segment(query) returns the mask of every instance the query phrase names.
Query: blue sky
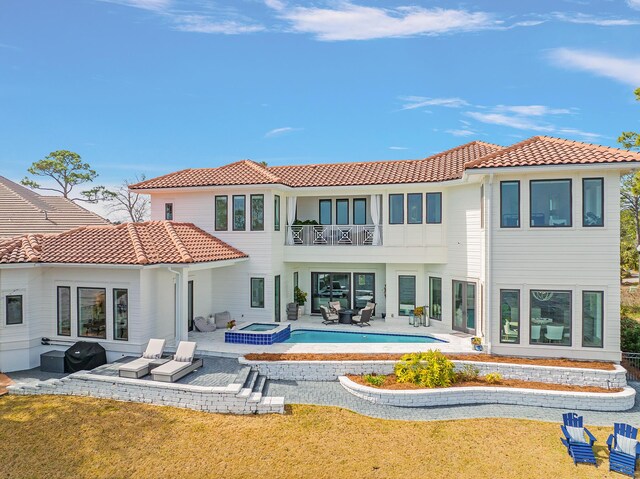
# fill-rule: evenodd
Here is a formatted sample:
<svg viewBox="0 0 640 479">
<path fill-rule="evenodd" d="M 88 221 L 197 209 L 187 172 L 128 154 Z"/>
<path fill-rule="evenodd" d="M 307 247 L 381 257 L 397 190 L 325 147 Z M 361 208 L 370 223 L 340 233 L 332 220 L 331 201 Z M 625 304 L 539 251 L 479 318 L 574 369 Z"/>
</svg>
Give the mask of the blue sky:
<svg viewBox="0 0 640 479">
<path fill-rule="evenodd" d="M 188 167 L 215 166 L 245 158 L 278 164 L 356 161 L 422 157 L 476 139 L 506 145 L 539 133 L 614 146 L 621 130 L 640 130 L 640 103 L 634 102 L 633 89 L 640 86 L 640 0 L 587 2 L 580 0 L 486 2 L 282 0 L 1 0 L 0 13 L 0 174 L 15 180 L 22 178 L 29 164 L 56 149 L 74 150 L 99 171 L 101 183 L 113 184 L 139 173 L 153 176 Z"/>
</svg>

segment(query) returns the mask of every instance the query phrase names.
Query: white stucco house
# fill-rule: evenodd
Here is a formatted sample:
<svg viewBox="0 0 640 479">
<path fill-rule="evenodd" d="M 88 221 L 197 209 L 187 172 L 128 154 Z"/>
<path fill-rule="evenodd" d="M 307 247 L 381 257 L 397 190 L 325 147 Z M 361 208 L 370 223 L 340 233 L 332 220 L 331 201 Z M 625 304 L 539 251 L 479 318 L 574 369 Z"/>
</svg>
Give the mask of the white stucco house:
<svg viewBox="0 0 640 479">
<path fill-rule="evenodd" d="M 43 239 L 40 259 L 29 236 L 0 243 L 0 288 L 3 303 L 0 327 L 0 370 L 37 365 L 40 338 L 75 339 L 88 337 L 82 318 L 95 304 L 84 288 L 104 290 L 104 337 L 96 338 L 110 351 L 140 352 L 149 337 L 186 338 L 193 317 L 227 309 L 236 320 L 285 321 L 285 304 L 292 301 L 295 286 L 309 294 L 304 313 L 317 316 L 319 306 L 333 300 L 355 309 L 372 300 L 388 325 L 403 324 L 416 306 L 426 306 L 431 321 L 453 331 L 481 336 L 487 350 L 495 354 L 619 361 L 619 176 L 640 166 L 639 153 L 549 137 L 534 137 L 508 147 L 475 141 L 425 159 L 270 167 L 246 160 L 215 168 L 186 169 L 130 186 L 134 191 L 151 195 L 151 223 L 115 227 L 122 231 L 134 229 L 144 241 L 131 240 L 133 255 L 127 263 L 115 264 L 108 258 L 121 247 L 102 239 L 83 240 L 106 257 L 58 258 L 54 264 L 43 260 L 48 245 Z M 128 291 L 128 338 L 118 338 L 118 302 L 123 288 Z M 165 230 L 178 229 L 188 255 L 175 256 L 175 251 L 184 251 Z M 78 250 L 73 232 L 61 250 Z M 16 323 L 16 295 L 21 295 L 21 323 Z M 61 317 L 68 318 L 69 327 L 60 336 Z M 207 240 L 186 244 L 193 235 Z M 172 250 L 174 256 L 163 258 L 161 252 Z M 23 254 L 13 253 L 18 241 Z"/>
</svg>

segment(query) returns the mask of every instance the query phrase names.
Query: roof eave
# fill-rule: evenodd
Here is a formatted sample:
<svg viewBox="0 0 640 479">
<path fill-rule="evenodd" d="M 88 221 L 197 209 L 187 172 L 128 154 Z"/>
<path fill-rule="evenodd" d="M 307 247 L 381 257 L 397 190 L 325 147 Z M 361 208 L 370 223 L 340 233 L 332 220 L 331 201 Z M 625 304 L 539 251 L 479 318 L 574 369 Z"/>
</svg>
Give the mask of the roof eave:
<svg viewBox="0 0 640 479">
<path fill-rule="evenodd" d="M 620 170 L 625 171 L 640 168 L 640 161 L 635 162 L 615 162 L 597 163 L 575 164 L 559 164 L 537 165 L 526 165 L 503 167 L 486 167 L 466 169 L 464 175 L 494 174 L 509 173 L 525 170 L 531 171 L 536 170 L 547 170 L 560 171 L 577 170 L 585 168 L 589 168 L 605 170 Z"/>
</svg>

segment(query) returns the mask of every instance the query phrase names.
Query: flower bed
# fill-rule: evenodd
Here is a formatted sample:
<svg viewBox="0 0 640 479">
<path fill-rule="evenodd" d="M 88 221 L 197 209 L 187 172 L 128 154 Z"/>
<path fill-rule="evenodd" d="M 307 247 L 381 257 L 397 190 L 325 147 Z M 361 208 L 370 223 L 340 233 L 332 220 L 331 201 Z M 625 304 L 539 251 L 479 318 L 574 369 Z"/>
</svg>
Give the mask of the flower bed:
<svg viewBox="0 0 640 479">
<path fill-rule="evenodd" d="M 564 391 L 587 392 L 610 393 L 622 392 L 624 388 L 613 388 L 609 389 L 595 386 L 581 386 L 549 383 L 511 379 L 502 379 L 496 382 L 487 381 L 484 377 L 479 377 L 474 380 L 463 380 L 454 382 L 451 387 L 483 387 L 483 386 L 547 390 Z M 394 374 L 376 376 L 384 381 L 378 386 L 367 381 L 365 375 L 347 375 L 346 377 L 355 383 L 379 389 L 394 390 L 413 390 L 426 389 L 412 383 L 399 382 Z"/>
<path fill-rule="evenodd" d="M 557 408 L 565 410 L 624 411 L 632 408 L 635 403 L 635 389 L 625 386 L 620 392 L 598 392 L 564 391 L 515 387 L 483 386 L 455 387 L 424 389 L 411 389 L 397 390 L 377 388 L 360 384 L 345 376 L 341 376 L 338 381 L 347 391 L 355 396 L 372 403 L 404 407 L 432 407 L 477 404 L 505 404 Z"/>
<path fill-rule="evenodd" d="M 556 359 L 544 358 L 528 358 L 490 355 L 486 354 L 444 354 L 451 360 L 460 361 L 489 362 L 493 363 L 546 366 L 569 368 L 594 369 L 612 371 L 616 370 L 616 365 L 608 362 L 588 361 L 580 361 L 560 358 Z M 404 354 L 388 354 L 336 353 L 317 354 L 303 353 L 263 353 L 261 354 L 248 354 L 244 357 L 250 361 L 398 361 Z"/>
</svg>

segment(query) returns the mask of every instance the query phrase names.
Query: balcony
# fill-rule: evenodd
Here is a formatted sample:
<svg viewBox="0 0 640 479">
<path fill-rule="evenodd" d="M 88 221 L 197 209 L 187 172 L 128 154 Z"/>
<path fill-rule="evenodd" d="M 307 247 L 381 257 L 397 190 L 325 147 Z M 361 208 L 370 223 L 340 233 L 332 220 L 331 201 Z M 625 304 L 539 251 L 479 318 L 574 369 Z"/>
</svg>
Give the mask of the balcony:
<svg viewBox="0 0 640 479">
<path fill-rule="evenodd" d="M 366 225 L 295 225 L 286 227 L 285 244 L 289 246 L 382 246 L 382 225 L 364 224 Z"/>
</svg>

